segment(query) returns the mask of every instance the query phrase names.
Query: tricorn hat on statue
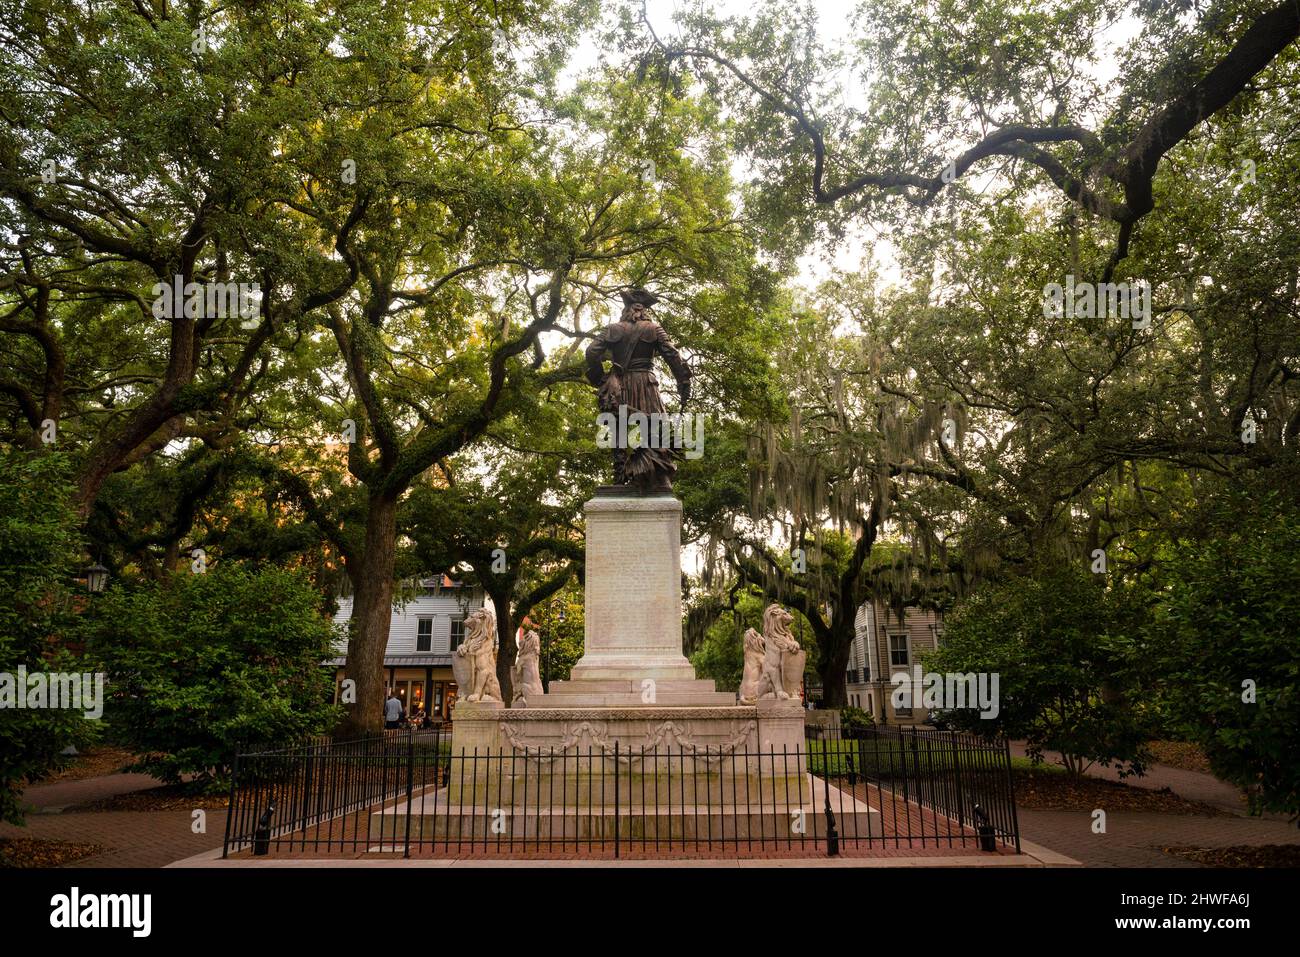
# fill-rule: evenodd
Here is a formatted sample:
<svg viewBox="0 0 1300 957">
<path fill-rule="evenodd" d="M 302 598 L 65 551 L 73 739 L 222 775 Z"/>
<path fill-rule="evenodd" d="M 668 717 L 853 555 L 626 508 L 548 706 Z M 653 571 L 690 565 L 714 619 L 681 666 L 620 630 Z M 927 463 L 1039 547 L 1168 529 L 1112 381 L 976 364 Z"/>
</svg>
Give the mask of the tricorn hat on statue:
<svg viewBox="0 0 1300 957">
<path fill-rule="evenodd" d="M 621 290 L 620 294 L 626 307 L 638 304 L 647 307 L 652 307 L 659 301 L 659 297 L 643 288 L 637 287 L 631 287 Z"/>
</svg>

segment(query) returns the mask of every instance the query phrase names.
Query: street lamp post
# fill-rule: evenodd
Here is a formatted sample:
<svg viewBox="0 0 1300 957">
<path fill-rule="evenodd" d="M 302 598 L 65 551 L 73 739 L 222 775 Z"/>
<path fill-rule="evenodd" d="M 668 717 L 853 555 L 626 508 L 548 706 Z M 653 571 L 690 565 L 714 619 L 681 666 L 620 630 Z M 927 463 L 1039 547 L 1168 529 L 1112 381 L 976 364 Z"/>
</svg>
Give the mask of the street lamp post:
<svg viewBox="0 0 1300 957">
<path fill-rule="evenodd" d="M 98 561 L 81 572 L 85 576 L 87 592 L 92 596 L 104 592 L 109 575 L 109 570 Z M 71 744 L 60 753 L 67 756 L 77 756 L 79 752 L 75 745 Z"/>
<path fill-rule="evenodd" d="M 91 595 L 102 593 L 106 586 L 109 575 L 109 570 L 97 561 L 95 564 L 83 570 L 86 581 L 87 590 Z"/>
</svg>

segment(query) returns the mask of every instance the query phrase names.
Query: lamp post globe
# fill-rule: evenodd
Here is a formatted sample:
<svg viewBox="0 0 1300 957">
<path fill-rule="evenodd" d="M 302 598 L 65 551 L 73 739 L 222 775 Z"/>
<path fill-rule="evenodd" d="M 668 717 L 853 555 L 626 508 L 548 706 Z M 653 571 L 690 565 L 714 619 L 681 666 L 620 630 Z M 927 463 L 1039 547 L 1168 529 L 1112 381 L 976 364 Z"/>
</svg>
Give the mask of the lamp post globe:
<svg viewBox="0 0 1300 957">
<path fill-rule="evenodd" d="M 103 592 L 106 586 L 109 575 L 109 569 L 97 562 L 83 571 L 86 581 L 87 591 L 92 594 L 97 594 Z"/>
</svg>

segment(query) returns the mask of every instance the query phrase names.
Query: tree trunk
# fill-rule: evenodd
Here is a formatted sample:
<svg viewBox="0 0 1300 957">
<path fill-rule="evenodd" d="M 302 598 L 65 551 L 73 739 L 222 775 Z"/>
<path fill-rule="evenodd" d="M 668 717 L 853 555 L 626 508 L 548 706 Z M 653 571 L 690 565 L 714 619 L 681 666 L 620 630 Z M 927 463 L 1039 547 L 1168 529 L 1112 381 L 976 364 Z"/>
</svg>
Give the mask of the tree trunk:
<svg viewBox="0 0 1300 957">
<path fill-rule="evenodd" d="M 345 677 L 355 681 L 355 703 L 348 706 L 339 730 L 346 737 L 383 729 L 383 708 L 385 697 L 384 659 L 391 623 L 396 530 L 396 497 L 372 497 L 368 504 L 364 550 L 357 568 L 347 567 L 354 589 L 354 596 Z"/>
<path fill-rule="evenodd" d="M 509 708 L 513 695 L 512 668 L 517 650 L 514 620 L 508 593 L 500 595 L 492 594 L 492 599 L 497 611 L 497 633 L 498 642 L 496 670 L 504 704 Z"/>
<path fill-rule="evenodd" d="M 831 625 L 829 640 L 819 642 L 819 653 L 818 672 L 822 683 L 824 708 L 842 708 L 847 704 L 846 671 L 854 636 L 853 615 L 836 615 Z"/>
</svg>

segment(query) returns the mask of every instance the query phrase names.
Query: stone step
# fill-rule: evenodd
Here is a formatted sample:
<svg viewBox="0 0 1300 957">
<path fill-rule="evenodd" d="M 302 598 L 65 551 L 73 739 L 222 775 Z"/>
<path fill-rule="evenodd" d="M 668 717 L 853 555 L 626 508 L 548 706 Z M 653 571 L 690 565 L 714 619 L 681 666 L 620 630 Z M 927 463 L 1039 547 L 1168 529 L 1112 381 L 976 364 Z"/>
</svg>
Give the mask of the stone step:
<svg viewBox="0 0 1300 957">
<path fill-rule="evenodd" d="M 550 682 L 549 695 L 588 693 L 600 694 L 617 693 L 641 695 L 643 688 L 642 681 L 630 679 L 584 679 L 580 680 L 560 680 Z M 717 693 L 715 682 L 711 680 L 690 678 L 692 679 L 677 679 L 655 680 L 655 692 L 661 694 L 700 693 L 712 694 Z"/>
<path fill-rule="evenodd" d="M 584 660 L 574 665 L 570 673 L 570 681 L 633 681 L 639 689 L 642 681 L 648 678 L 657 682 L 670 681 L 697 681 L 693 667 L 684 658 L 679 660 L 651 660 L 613 659 L 607 658 L 595 662 Z"/>
</svg>

